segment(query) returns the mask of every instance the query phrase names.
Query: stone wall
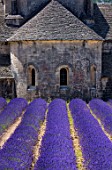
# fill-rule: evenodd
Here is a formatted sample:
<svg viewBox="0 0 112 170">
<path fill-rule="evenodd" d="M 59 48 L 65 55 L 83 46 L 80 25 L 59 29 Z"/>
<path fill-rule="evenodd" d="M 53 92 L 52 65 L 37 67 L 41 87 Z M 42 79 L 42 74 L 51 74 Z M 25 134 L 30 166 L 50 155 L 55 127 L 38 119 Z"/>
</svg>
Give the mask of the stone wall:
<svg viewBox="0 0 112 170">
<path fill-rule="evenodd" d="M 108 77 L 112 77 L 112 73 L 111 75 L 112 71 L 112 56 L 111 58 L 112 54 L 112 41 L 105 41 L 103 42 L 102 53 L 102 68 L 103 72 L 102 73 L 103 75 L 101 76 L 105 77 L 103 76 Z"/>
<path fill-rule="evenodd" d="M 79 17 L 87 16 L 85 15 L 89 13 L 87 12 L 90 11 L 92 12 L 90 12 L 92 17 L 93 13 L 93 2 L 90 0 L 56 0 L 59 2 L 68 9 L 74 14 L 78 16 Z M 88 11 L 84 11 L 87 10 L 88 10 Z"/>
<path fill-rule="evenodd" d="M 73 13 L 77 16 L 81 18 L 82 16 L 86 17 L 88 14 L 92 16 L 93 14 L 93 4 L 91 0 L 55 0 L 59 2 Z M 17 2 L 17 6 L 18 12 L 17 14 L 23 16 L 25 18 L 30 18 L 35 14 L 41 10 L 45 5 L 51 1 L 52 0 L 23 0 L 25 1 L 21 0 L 14 0 Z M 5 12 L 6 16 L 8 15 L 12 15 L 11 4 L 11 0 L 5 0 Z"/>
<path fill-rule="evenodd" d="M 103 42 L 102 51 L 102 83 L 103 99 L 105 100 L 109 100 L 107 99 L 112 98 L 112 41 L 111 41 L 107 40 L 109 41 L 105 41 Z M 107 81 L 104 81 L 105 80 Z"/>
<path fill-rule="evenodd" d="M 10 14 L 11 14 L 11 0 L 5 0 L 4 3 L 5 10 L 5 14 L 6 16 Z"/>
<path fill-rule="evenodd" d="M 14 0 L 17 1 L 18 14 L 26 18 L 34 12 L 37 11 L 37 12 L 41 9 L 42 9 L 43 6 L 46 6 L 44 5 L 50 1 L 51 0 Z M 5 14 L 7 15 L 11 15 L 11 0 L 5 0 Z"/>
<path fill-rule="evenodd" d="M 6 42 L 0 42 L 0 67 L 1 65 L 3 66 L 7 65 L 5 66 L 10 65 L 10 48 L 8 43 Z"/>
<path fill-rule="evenodd" d="M 12 99 L 12 98 L 16 97 L 15 89 L 14 84 L 14 79 L 10 78 L 3 78 L 1 79 L 0 80 L 0 96 L 5 97 L 3 98 L 8 98 Z"/>
<path fill-rule="evenodd" d="M 0 54 L 10 54 L 10 48 L 8 43 L 6 42 L 0 42 Z"/>
<path fill-rule="evenodd" d="M 11 63 L 10 58 L 10 48 L 8 43 L 6 42 L 0 42 L 0 96 L 7 98 L 11 98 L 15 97 L 14 92 L 15 94 L 13 86 L 14 85 L 14 81 L 13 77 L 11 78 L 8 71 L 8 68 Z"/>
<path fill-rule="evenodd" d="M 21 4 L 21 9 L 24 16 L 25 10 L 27 15 L 27 16 L 31 14 L 36 12 L 36 14 L 39 10 L 40 12 L 40 8 L 41 9 L 49 2 L 51 1 L 49 0 L 27 0 L 27 7 L 24 7 L 24 9 L 23 9 Z M 22 2 L 23 0 L 20 1 Z"/>
<path fill-rule="evenodd" d="M 100 91 L 101 69 L 101 64 L 102 66 L 101 57 L 102 54 L 101 51 L 102 42 L 98 41 L 25 41 L 23 42 L 16 42 L 11 43 L 11 53 L 12 69 L 15 77 L 17 92 L 18 97 L 27 97 L 28 95 L 27 87 L 29 86 L 28 77 L 28 67 L 32 65 L 36 71 L 36 84 L 38 91 L 38 95 L 45 97 L 50 97 L 48 96 L 56 97 L 60 97 L 61 93 L 60 88 L 60 68 L 66 68 L 68 73 L 67 87 L 68 87 L 67 95 L 70 97 L 75 97 L 77 91 L 82 98 L 90 98 L 90 90 L 93 88 L 91 84 L 90 77 L 90 69 L 93 64 L 96 68 L 96 91 L 98 96 L 100 96 Z"/>
</svg>

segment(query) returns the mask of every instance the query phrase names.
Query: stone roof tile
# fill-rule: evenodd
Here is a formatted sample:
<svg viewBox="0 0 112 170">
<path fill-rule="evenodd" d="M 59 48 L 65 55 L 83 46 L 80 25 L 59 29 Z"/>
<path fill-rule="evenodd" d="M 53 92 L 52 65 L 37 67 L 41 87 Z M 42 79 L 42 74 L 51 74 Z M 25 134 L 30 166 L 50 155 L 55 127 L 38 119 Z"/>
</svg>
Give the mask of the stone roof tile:
<svg viewBox="0 0 112 170">
<path fill-rule="evenodd" d="M 13 32 L 17 30 L 17 28 L 9 27 L 5 24 L 5 21 L 4 16 L 0 16 L 0 41 L 3 42 L 5 41 L 15 33 Z"/>
<path fill-rule="evenodd" d="M 10 66 L 0 66 L 0 79 L 3 78 L 13 78 L 13 76 Z"/>
<path fill-rule="evenodd" d="M 87 26 L 75 16 L 65 8 L 58 2 L 56 1 L 52 1 L 39 13 L 25 24 L 10 38 L 7 40 L 11 41 L 15 41 L 32 40 L 102 40 L 102 38 L 100 36 Z"/>
</svg>

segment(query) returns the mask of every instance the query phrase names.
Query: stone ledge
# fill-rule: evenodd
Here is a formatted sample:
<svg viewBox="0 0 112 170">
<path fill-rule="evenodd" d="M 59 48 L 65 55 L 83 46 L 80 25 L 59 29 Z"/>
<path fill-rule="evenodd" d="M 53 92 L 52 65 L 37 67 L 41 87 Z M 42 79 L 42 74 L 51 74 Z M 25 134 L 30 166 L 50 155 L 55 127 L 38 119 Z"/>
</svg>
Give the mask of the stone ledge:
<svg viewBox="0 0 112 170">
<path fill-rule="evenodd" d="M 20 15 L 8 15 L 5 19 L 7 25 L 20 26 L 23 24 L 24 19 L 25 18 Z"/>
</svg>

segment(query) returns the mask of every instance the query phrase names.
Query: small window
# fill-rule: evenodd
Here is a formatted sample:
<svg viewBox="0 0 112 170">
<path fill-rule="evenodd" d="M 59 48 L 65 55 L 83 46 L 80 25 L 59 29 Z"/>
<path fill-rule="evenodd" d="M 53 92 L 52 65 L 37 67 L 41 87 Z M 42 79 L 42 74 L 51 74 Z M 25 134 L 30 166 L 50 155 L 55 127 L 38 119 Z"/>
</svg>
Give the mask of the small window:
<svg viewBox="0 0 112 170">
<path fill-rule="evenodd" d="M 64 68 L 63 67 L 60 71 L 60 85 L 65 85 L 66 87 L 67 83 L 67 70 Z"/>
<path fill-rule="evenodd" d="M 13 15 L 17 15 L 18 11 L 17 6 L 17 0 L 12 0 L 11 3 L 11 14 Z"/>
<path fill-rule="evenodd" d="M 36 84 L 36 75 L 35 68 L 33 66 L 29 66 L 28 69 L 28 86 L 30 87 L 31 86 L 35 86 Z"/>
<path fill-rule="evenodd" d="M 93 87 L 96 87 L 96 67 L 95 66 L 91 66 L 90 79 L 91 77 L 91 83 Z"/>
<path fill-rule="evenodd" d="M 35 86 L 35 69 L 33 67 L 32 72 L 32 78 L 31 76 L 32 82 L 32 86 Z"/>
</svg>

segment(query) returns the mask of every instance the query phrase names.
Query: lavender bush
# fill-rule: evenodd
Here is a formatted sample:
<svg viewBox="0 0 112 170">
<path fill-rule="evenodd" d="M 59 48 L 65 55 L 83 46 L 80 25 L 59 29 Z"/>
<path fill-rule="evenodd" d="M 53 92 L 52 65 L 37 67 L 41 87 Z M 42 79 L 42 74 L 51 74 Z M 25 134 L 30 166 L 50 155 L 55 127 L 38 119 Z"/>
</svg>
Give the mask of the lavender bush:
<svg viewBox="0 0 112 170">
<path fill-rule="evenodd" d="M 100 99 L 94 99 L 90 101 L 89 104 L 89 105 L 93 112 L 101 121 L 106 131 L 112 135 L 112 108 L 105 102 Z"/>
<path fill-rule="evenodd" d="M 0 97 L 0 112 L 3 108 L 4 110 L 4 106 L 5 108 L 7 104 L 6 100 L 2 97 Z"/>
<path fill-rule="evenodd" d="M 64 100 L 60 99 L 55 99 L 54 102 L 53 100 L 49 106 L 49 108 L 47 122 L 47 126 L 46 130 L 45 135 L 43 138 L 41 149 L 41 154 L 36 164 L 34 169 L 37 170 L 76 170 L 76 166 L 75 164 L 76 162 L 72 144 L 72 141 L 70 137 L 70 132 L 69 123 L 67 115 L 66 104 Z"/>
<path fill-rule="evenodd" d="M 69 106 L 72 113 L 73 118 L 75 126 L 79 135 L 80 143 L 85 161 L 84 166 L 89 170 L 112 170 L 112 143 L 104 133 L 99 125 L 97 121 L 90 113 L 90 111 L 86 105 L 86 103 L 80 99 L 73 99 L 70 103 L 70 105 Z"/>
<path fill-rule="evenodd" d="M 22 112 L 27 106 L 28 105 L 26 100 L 22 98 L 16 98 L 12 100 L 11 101 L 5 108 L 1 113 L 0 116 L 0 134 L 1 136 L 3 132 L 15 121 L 17 117 L 21 115 Z"/>
<path fill-rule="evenodd" d="M 35 99 L 28 107 L 24 115 L 23 119 L 21 123 L 15 131 L 14 133 L 4 146 L 4 147 L 0 152 L 0 168 L 3 167 L 3 170 L 5 169 L 24 170 L 30 169 L 30 168 L 32 161 L 32 155 L 33 147 L 36 143 L 38 135 L 38 131 L 40 127 L 40 121 L 42 121 L 43 120 L 45 116 L 45 112 L 47 107 L 47 103 L 42 99 Z"/>
</svg>

